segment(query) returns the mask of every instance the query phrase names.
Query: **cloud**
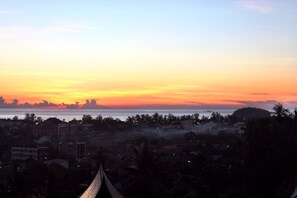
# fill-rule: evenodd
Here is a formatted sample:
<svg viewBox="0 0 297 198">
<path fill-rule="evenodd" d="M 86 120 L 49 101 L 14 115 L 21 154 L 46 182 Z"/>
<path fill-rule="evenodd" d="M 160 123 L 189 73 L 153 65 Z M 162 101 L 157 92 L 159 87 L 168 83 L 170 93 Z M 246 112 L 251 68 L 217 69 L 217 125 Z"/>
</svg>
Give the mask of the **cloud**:
<svg viewBox="0 0 297 198">
<path fill-rule="evenodd" d="M 250 10 L 256 11 L 262 13 L 269 13 L 274 9 L 269 5 L 267 4 L 267 0 L 266 1 L 264 0 L 241 0 L 243 1 L 238 1 L 239 5 L 245 9 Z"/>
<path fill-rule="evenodd" d="M 183 101 L 186 103 L 191 104 L 202 105 L 203 103 L 198 102 L 194 101 Z"/>
<path fill-rule="evenodd" d="M 287 102 L 290 106 L 291 105 L 297 108 L 297 101 L 289 101 Z"/>
<path fill-rule="evenodd" d="M 285 107 L 290 109 L 291 110 L 297 107 L 297 101 L 286 101 L 268 100 L 252 101 L 246 100 L 224 100 L 225 102 L 229 102 L 237 104 L 237 107 L 255 107 L 267 109 L 271 109 L 278 103 L 282 103 Z"/>
<path fill-rule="evenodd" d="M 267 100 L 257 101 L 241 100 L 224 100 L 224 102 L 229 102 L 236 103 L 241 106 L 246 107 L 254 107 L 270 109 L 276 104 L 280 102 L 279 101 L 273 100 Z"/>
<path fill-rule="evenodd" d="M 100 108 L 104 107 L 98 104 L 97 105 L 97 100 L 95 99 L 86 100 L 85 104 L 84 104 L 81 105 L 77 102 L 73 104 L 64 104 L 66 103 L 58 104 L 54 103 L 43 100 L 42 102 L 36 103 L 32 103 L 32 104 L 27 102 L 20 104 L 18 99 L 14 99 L 11 103 L 6 102 L 5 98 L 1 96 L 0 97 L 0 108 L 57 108 L 76 109 L 80 108 L 83 109 L 93 109 Z"/>
<path fill-rule="evenodd" d="M 86 100 L 86 102 L 83 106 L 82 104 L 82 108 L 89 109 L 97 108 L 98 107 L 97 100 L 98 99 L 92 99 L 90 100 Z"/>
<path fill-rule="evenodd" d="M 129 108 L 160 109 L 203 109 L 207 110 L 212 109 L 236 109 L 244 107 L 255 107 L 267 109 L 273 109 L 274 105 L 280 102 L 276 100 L 262 100 L 258 101 L 242 100 L 222 100 L 222 103 L 214 104 L 202 103 L 194 101 L 183 101 L 188 104 L 172 104 L 168 105 L 162 104 L 147 104 L 131 106 Z M 59 104 L 54 103 L 44 100 L 38 103 L 30 103 L 26 102 L 21 104 L 18 99 L 15 99 L 11 102 L 7 102 L 4 97 L 0 97 L 0 109 L 3 108 L 54 108 L 77 109 L 90 109 L 107 108 L 111 107 L 101 105 L 97 103 L 99 99 L 87 99 L 84 104 L 80 104 L 77 102 L 70 104 L 63 103 Z M 297 101 L 285 101 L 287 102 L 282 102 L 286 107 L 290 109 L 294 109 L 297 105 Z M 127 108 L 127 106 L 123 106 L 114 106 L 110 108 Z"/>
<path fill-rule="evenodd" d="M 260 92 L 256 92 L 254 93 L 249 93 L 249 95 L 265 96 L 270 94 L 268 93 L 266 93 L 262 92 L 264 93 Z"/>
</svg>

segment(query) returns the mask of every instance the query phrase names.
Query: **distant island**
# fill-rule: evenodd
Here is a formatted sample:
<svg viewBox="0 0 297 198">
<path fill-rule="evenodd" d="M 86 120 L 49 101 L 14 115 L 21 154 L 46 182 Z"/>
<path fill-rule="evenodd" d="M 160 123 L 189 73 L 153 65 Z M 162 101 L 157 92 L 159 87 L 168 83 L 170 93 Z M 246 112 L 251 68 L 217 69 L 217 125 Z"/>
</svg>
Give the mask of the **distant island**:
<svg viewBox="0 0 297 198">
<path fill-rule="evenodd" d="M 233 114 L 233 116 L 239 119 L 251 119 L 264 118 L 268 118 L 270 116 L 270 112 L 264 109 L 252 107 L 245 107 L 247 108 L 243 108 L 236 110 Z"/>
</svg>

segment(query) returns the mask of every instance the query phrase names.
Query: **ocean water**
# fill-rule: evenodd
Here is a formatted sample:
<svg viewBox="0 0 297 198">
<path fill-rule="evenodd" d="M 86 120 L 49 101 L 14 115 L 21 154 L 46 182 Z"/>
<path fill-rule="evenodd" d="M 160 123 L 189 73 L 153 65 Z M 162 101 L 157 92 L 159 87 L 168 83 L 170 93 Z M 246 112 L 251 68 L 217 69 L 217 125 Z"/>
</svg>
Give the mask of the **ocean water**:
<svg viewBox="0 0 297 198">
<path fill-rule="evenodd" d="M 14 116 L 18 116 L 18 118 L 23 119 L 26 113 L 33 113 L 37 116 L 41 116 L 44 120 L 51 117 L 55 117 L 62 120 L 69 121 L 75 119 L 80 120 L 83 115 L 90 115 L 95 119 L 99 114 L 103 117 L 110 117 L 117 118 L 124 121 L 130 116 L 134 116 L 138 114 L 147 114 L 151 115 L 157 113 L 164 115 L 172 114 L 176 116 L 187 115 L 191 115 L 195 113 L 199 113 L 200 117 L 204 116 L 209 117 L 213 112 L 217 112 L 224 116 L 232 114 L 234 111 L 234 109 L 213 109 L 205 110 L 183 109 L 0 109 L 0 118 L 13 118 Z"/>
</svg>

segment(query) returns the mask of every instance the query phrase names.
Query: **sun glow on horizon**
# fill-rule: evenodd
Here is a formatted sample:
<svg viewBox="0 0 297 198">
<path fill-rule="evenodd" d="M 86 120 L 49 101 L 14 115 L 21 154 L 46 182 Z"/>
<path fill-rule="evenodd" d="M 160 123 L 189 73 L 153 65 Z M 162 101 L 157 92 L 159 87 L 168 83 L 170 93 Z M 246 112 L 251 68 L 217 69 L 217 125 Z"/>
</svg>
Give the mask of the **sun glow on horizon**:
<svg viewBox="0 0 297 198">
<path fill-rule="evenodd" d="M 111 107 L 185 106 L 218 105 L 224 106 L 258 104 L 263 104 L 267 101 L 278 101 L 292 105 L 297 105 L 297 32 L 296 1 L 291 0 L 285 1 L 268 0 L 264 4 L 256 1 L 242 2 L 225 0 L 216 3 L 187 1 L 188 2 L 173 1 L 169 3 L 157 1 L 145 1 L 141 2 L 129 0 L 125 2 L 93 1 L 86 2 L 76 1 L 70 4 L 66 1 L 50 1 L 34 2 L 34 7 L 30 6 L 30 2 L 17 1 L 1 1 L 0 19 L 0 93 L 10 104 L 16 97 L 20 103 L 39 103 L 45 100 L 51 103 L 58 104 L 58 108 L 64 108 L 63 104 L 84 104 L 87 99 L 96 99 L 100 105 Z"/>
</svg>

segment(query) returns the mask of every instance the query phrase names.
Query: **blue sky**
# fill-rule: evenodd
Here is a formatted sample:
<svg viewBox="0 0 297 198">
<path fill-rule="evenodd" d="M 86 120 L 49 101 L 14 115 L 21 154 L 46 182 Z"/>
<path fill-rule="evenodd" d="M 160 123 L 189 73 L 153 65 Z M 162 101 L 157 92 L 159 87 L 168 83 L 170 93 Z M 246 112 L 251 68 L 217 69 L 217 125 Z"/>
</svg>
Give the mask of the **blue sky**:
<svg viewBox="0 0 297 198">
<path fill-rule="evenodd" d="M 293 82 L 297 72 L 297 0 L 227 0 L 205 1 L 184 0 L 132 1 L 80 1 L 60 0 L 42 1 L 0 0 L 0 66 L 2 79 L 0 89 L 7 98 L 11 99 L 15 97 L 23 98 L 19 101 L 35 101 L 46 99 L 56 102 L 70 101 L 82 101 L 86 98 L 101 98 L 109 105 L 115 105 L 118 98 L 125 98 L 122 104 L 185 104 L 189 99 L 198 103 L 218 104 L 247 98 L 251 101 L 277 100 L 285 103 L 297 100 L 297 91 Z M 198 93 L 207 91 L 208 97 L 197 94 L 191 97 L 193 90 Z M 248 93 L 267 93 L 259 97 Z M 47 82 L 32 86 L 44 78 Z M 21 86 L 19 80 L 29 82 Z M 144 100 L 148 95 L 153 97 Z M 227 89 L 230 93 L 224 95 Z M 138 99 L 133 101 L 133 97 Z"/>
</svg>

